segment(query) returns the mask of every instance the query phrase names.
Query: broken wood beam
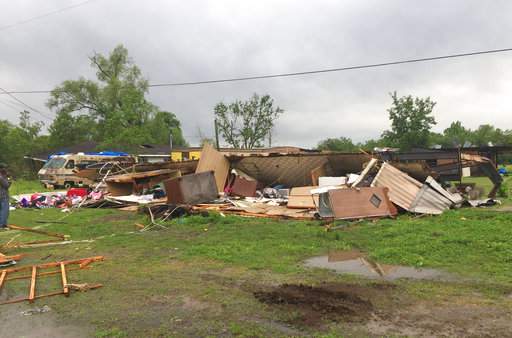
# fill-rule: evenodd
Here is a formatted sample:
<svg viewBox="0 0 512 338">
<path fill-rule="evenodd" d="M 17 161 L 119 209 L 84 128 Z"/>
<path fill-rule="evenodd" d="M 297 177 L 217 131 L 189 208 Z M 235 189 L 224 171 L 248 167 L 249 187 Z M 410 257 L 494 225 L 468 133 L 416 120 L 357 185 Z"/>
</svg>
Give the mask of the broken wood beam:
<svg viewBox="0 0 512 338">
<path fill-rule="evenodd" d="M 42 269 L 52 267 L 58 267 L 62 262 L 66 265 L 77 264 L 82 264 L 87 261 L 86 265 L 82 265 L 82 268 L 87 265 L 93 262 L 102 261 L 104 260 L 104 256 L 94 256 L 96 257 L 91 257 L 87 258 L 72 260 L 63 261 L 47 263 L 36 265 L 34 266 L 38 268 L 38 269 Z M 32 269 L 32 266 L 26 266 L 24 267 L 20 267 L 1 270 L 0 271 L 7 271 L 8 273 L 28 270 Z"/>
<path fill-rule="evenodd" d="M 8 225 L 8 228 L 15 230 L 25 231 L 35 233 L 63 239 L 67 238 L 66 237 L 66 236 L 62 234 L 59 234 L 41 230 L 25 227 L 20 226 L 10 224 L 12 225 Z"/>
<path fill-rule="evenodd" d="M 34 300 L 42 298 L 54 296 L 58 295 L 62 295 L 65 293 L 63 291 L 59 291 L 55 292 L 38 295 L 34 297 Z M 20 299 L 16 299 L 10 300 L 0 303 L 0 305 L 4 305 L 23 302 L 29 300 L 29 298 L 18 298 Z M 92 284 L 94 285 L 89 285 L 88 289 L 90 290 L 99 288 L 103 286 L 102 284 Z"/>
<path fill-rule="evenodd" d="M 69 289 L 67 285 L 68 285 L 66 271 L 65 264 L 63 263 L 60 264 L 61 275 L 62 279 L 63 291 L 66 296 L 69 296 Z"/>
<path fill-rule="evenodd" d="M 28 299 L 31 304 L 34 301 L 35 295 L 36 280 L 37 272 L 37 266 L 32 266 L 32 273 L 30 287 L 29 297 Z"/>
<path fill-rule="evenodd" d="M 62 272 L 59 270 L 57 271 L 42 272 L 38 273 L 38 278 L 48 276 L 59 274 Z M 4 281 L 15 280 L 27 279 L 31 278 L 31 274 L 27 275 L 17 276 L 11 277 L 7 277 Z M 91 267 L 85 266 L 82 268 L 79 267 L 75 268 L 68 268 L 67 267 L 66 272 L 79 270 L 84 269 L 88 269 Z"/>
<path fill-rule="evenodd" d="M 0 290 L 1 292 L 4 283 L 6 279 L 7 272 L 6 271 L 2 271 L 2 272 L 0 276 Z"/>
</svg>

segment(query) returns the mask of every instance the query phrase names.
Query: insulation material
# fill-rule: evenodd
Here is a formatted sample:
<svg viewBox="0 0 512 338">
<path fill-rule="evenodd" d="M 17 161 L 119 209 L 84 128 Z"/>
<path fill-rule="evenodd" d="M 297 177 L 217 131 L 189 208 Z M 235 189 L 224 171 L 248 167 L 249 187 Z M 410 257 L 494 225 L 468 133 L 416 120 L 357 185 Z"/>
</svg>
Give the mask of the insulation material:
<svg viewBox="0 0 512 338">
<path fill-rule="evenodd" d="M 347 178 L 343 176 L 339 177 L 335 177 L 323 176 L 324 177 L 319 177 L 319 187 L 330 186 L 334 186 L 345 185 L 347 181 Z"/>
<path fill-rule="evenodd" d="M 321 195 L 321 202 L 319 202 L 319 212 L 322 217 L 332 217 L 336 219 L 355 219 L 381 217 L 392 217 L 397 215 L 397 208 L 390 202 L 388 195 L 388 189 L 381 187 L 366 187 L 358 189 L 334 189 L 322 194 Z"/>
<path fill-rule="evenodd" d="M 288 203 L 287 208 L 311 209 L 315 209 L 318 204 L 318 195 L 313 195 L 311 192 L 312 189 L 319 188 L 315 186 L 307 186 L 305 187 L 296 187 L 291 189 L 288 199 Z"/>
<path fill-rule="evenodd" d="M 218 151 L 210 144 L 206 143 L 202 150 L 200 159 L 196 169 L 196 174 L 204 172 L 213 171 L 214 173 L 217 188 L 219 192 L 224 190 L 224 188 L 228 175 L 230 166 L 229 162 L 223 154 Z"/>
</svg>

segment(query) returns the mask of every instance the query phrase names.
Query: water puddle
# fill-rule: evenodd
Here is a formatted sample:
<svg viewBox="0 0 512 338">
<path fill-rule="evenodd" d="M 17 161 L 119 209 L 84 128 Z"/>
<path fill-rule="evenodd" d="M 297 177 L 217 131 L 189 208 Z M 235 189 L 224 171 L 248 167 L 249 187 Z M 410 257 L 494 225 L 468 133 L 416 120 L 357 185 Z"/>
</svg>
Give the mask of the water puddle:
<svg viewBox="0 0 512 338">
<path fill-rule="evenodd" d="M 329 269 L 341 274 L 351 274 L 371 278 L 390 280 L 394 280 L 402 278 L 432 280 L 441 280 L 445 281 L 454 280 L 454 276 L 445 272 L 439 270 L 426 268 L 418 268 L 403 266 L 380 264 L 369 259 L 365 254 L 355 250 L 339 251 L 331 252 L 325 256 L 314 257 L 305 261 L 305 266 L 310 267 Z"/>
</svg>

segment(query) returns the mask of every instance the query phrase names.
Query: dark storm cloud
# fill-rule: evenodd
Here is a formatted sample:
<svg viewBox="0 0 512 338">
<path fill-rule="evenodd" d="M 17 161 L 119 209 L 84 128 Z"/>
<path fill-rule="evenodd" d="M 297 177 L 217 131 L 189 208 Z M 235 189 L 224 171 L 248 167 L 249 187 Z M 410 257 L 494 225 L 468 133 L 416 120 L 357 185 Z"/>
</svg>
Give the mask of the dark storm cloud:
<svg viewBox="0 0 512 338">
<path fill-rule="evenodd" d="M 147 1 L 97 0 L 84 6 L 0 32 L 0 86 L 10 90 L 50 89 L 65 79 L 94 76 L 87 58 L 95 51 L 106 53 L 121 42 L 151 82 L 176 82 L 296 71 L 345 66 L 479 50 L 512 47 L 512 39 L 508 35 L 512 25 L 508 17 L 512 7 L 507 1 L 321 1 Z M 483 123 L 492 123 L 504 128 L 512 128 L 509 94 L 511 90 L 512 53 L 318 75 L 188 87 L 153 88 L 149 97 L 163 109 L 175 112 L 183 123 L 184 132 L 192 143 L 197 142 L 198 128 L 206 135 L 212 135 L 212 108 L 217 102 L 249 97 L 253 92 L 270 94 L 286 112 L 278 122 L 273 135 L 275 143 L 306 146 L 313 146 L 324 137 L 350 136 L 358 141 L 377 136 L 389 125 L 386 110 L 390 105 L 389 92 L 431 97 L 438 102 L 435 111 L 439 131 L 457 118 L 473 128 Z M 1 26 L 69 5 L 68 1 L 25 1 L 3 2 L 0 20 Z M 44 111 L 47 95 L 18 95 L 26 102 Z M 2 117 L 15 121 L 17 114 L 15 110 L 0 103 Z M 6 102 L 7 98 L 0 96 L 0 102 Z"/>
</svg>

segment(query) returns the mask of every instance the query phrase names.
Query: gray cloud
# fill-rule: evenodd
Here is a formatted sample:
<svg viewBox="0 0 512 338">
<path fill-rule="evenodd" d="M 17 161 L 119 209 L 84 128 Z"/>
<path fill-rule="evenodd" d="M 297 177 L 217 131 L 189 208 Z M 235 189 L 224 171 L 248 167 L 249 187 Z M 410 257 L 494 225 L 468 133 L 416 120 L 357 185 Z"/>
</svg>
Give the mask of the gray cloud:
<svg viewBox="0 0 512 338">
<path fill-rule="evenodd" d="M 510 14 L 512 3 L 505 1 L 363 1 L 147 1 L 97 0 L 87 5 L 0 32 L 0 87 L 12 90 L 50 89 L 66 79 L 94 76 L 87 57 L 95 51 L 106 53 L 121 42 L 151 82 L 176 82 L 346 66 L 512 46 Z M 273 135 L 274 143 L 309 147 L 326 137 L 349 136 L 358 141 L 378 136 L 389 126 L 386 110 L 390 105 L 389 92 L 431 97 L 438 103 L 435 110 L 439 132 L 457 118 L 473 129 L 483 123 L 492 123 L 502 128 L 512 128 L 509 94 L 511 90 L 512 53 L 371 69 L 288 78 L 188 87 L 153 88 L 149 97 L 163 109 L 176 112 L 191 143 L 197 142 L 197 129 L 212 135 L 212 108 L 217 102 L 249 97 L 254 92 L 271 94 L 286 113 L 278 122 Z M 26 0 L 2 3 L 0 26 L 70 5 L 66 0 L 43 1 Z M 0 96 L 0 116 L 16 122 L 17 113 L 6 96 Z M 19 98 L 43 111 L 47 95 L 20 95 Z"/>
</svg>

